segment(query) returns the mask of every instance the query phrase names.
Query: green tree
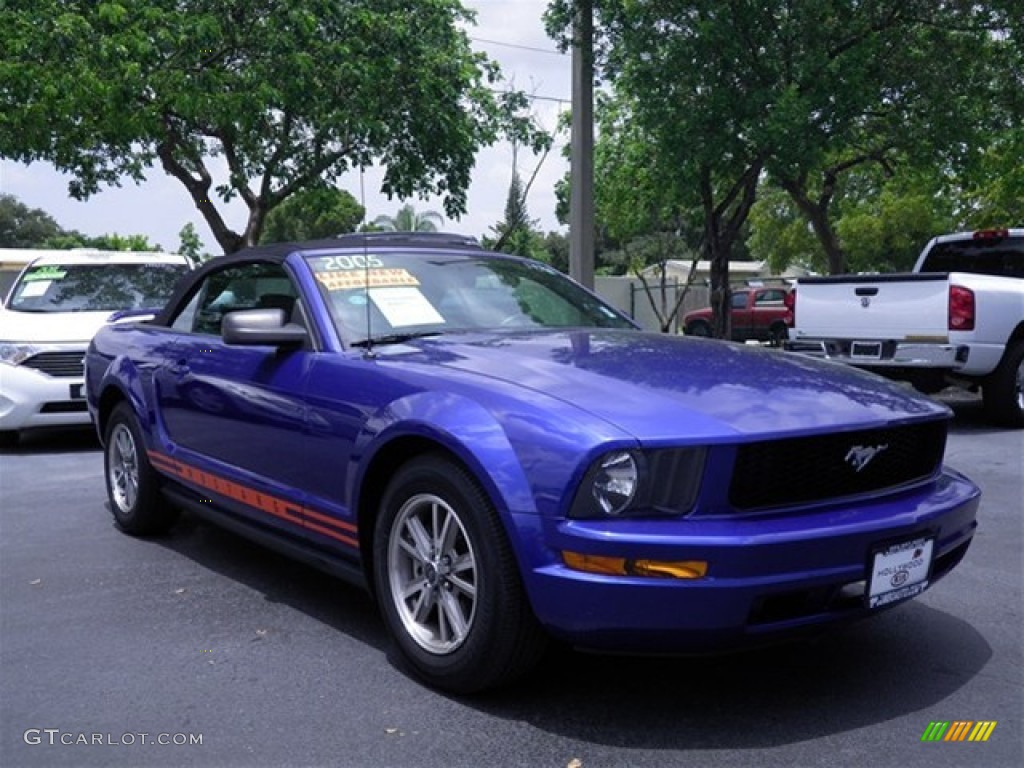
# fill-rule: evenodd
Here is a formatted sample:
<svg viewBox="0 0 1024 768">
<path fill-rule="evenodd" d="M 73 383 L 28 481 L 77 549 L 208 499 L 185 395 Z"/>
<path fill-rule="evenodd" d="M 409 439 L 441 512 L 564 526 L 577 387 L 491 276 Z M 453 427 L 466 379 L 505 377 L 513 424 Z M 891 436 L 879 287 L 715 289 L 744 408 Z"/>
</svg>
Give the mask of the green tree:
<svg viewBox="0 0 1024 768">
<path fill-rule="evenodd" d="M 54 236 L 46 240 L 42 247 L 57 249 L 89 248 L 101 250 L 116 251 L 158 252 L 163 250 L 161 245 L 149 242 L 148 236 L 139 234 L 121 235 L 114 233 L 109 233 L 97 236 L 90 236 L 76 230 L 62 230 L 60 234 Z"/>
<path fill-rule="evenodd" d="M 379 231 L 410 232 L 436 232 L 444 220 L 441 214 L 431 210 L 419 212 L 410 204 L 404 204 L 393 217 L 383 214 L 376 217 L 372 223 L 372 227 Z"/>
<path fill-rule="evenodd" d="M 504 219 L 492 228 L 495 239 L 484 238 L 483 243 L 485 247 L 501 252 L 522 256 L 538 260 L 545 260 L 546 254 L 543 235 L 536 229 L 536 220 L 531 219 L 528 212 L 526 200 L 526 190 L 517 171 L 513 170 L 506 201 Z"/>
<path fill-rule="evenodd" d="M 179 232 L 179 244 L 177 252 L 186 258 L 193 264 L 199 264 L 211 256 L 203 251 L 201 239 L 198 234 L 194 225 L 192 222 L 187 222 Z"/>
<path fill-rule="evenodd" d="M 754 258 L 766 262 L 777 275 L 793 265 L 819 271 L 828 269 L 819 244 L 806 218 L 798 209 L 790 196 L 782 189 L 767 183 L 762 183 L 750 214 L 750 232 L 747 243 Z"/>
<path fill-rule="evenodd" d="M 844 0 L 801 6 L 800 27 L 819 36 L 823 29 L 835 53 L 820 73 L 819 89 L 836 95 L 827 105 L 806 88 L 793 94 L 791 108 L 809 116 L 805 127 L 777 150 L 767 166 L 774 180 L 788 192 L 811 226 L 827 258 L 830 273 L 847 271 L 847 251 L 836 225 L 843 176 L 866 169 L 889 177 L 919 168 L 940 167 L 953 169 L 970 161 L 968 148 L 987 145 L 1005 116 L 997 94 L 996 75 L 1006 64 L 1005 46 L 992 33 L 1005 25 L 1005 19 L 984 4 L 945 2 L 868 3 L 857 9 Z"/>
<path fill-rule="evenodd" d="M 980 6 L 965 1 L 905 0 L 767 0 L 763 2 L 726 2 L 711 0 L 667 3 L 594 0 L 599 72 L 608 81 L 614 108 L 601 117 L 599 143 L 612 136 L 607 154 L 644 169 L 644 177 L 622 172 L 612 182 L 624 204 L 638 196 L 649 203 L 634 208 L 645 217 L 658 208 L 683 221 L 699 210 L 703 257 L 710 261 L 716 336 L 728 337 L 728 264 L 746 232 L 745 225 L 764 172 L 771 169 L 779 179 L 805 167 L 821 170 L 832 153 L 852 144 L 859 131 L 870 129 L 872 111 L 889 100 L 905 103 L 904 92 L 916 92 L 915 64 L 927 58 L 920 51 L 902 58 L 896 52 L 910 40 L 914 46 L 929 44 L 932 57 L 939 57 L 941 35 L 963 22 L 975 33 L 974 13 Z M 547 16 L 550 30 L 567 40 L 576 4 L 570 0 L 554 0 Z M 905 110 L 890 113 L 889 120 L 929 113 Z"/>
<path fill-rule="evenodd" d="M 41 209 L 30 208 L 13 195 L 0 194 L 0 247 L 9 248 L 36 248 L 45 247 L 48 241 L 64 232 L 51 215 Z"/>
<path fill-rule="evenodd" d="M 528 116 L 526 95 L 496 87 L 500 74 L 496 63 L 472 49 L 466 26 L 474 17 L 458 0 L 231 0 L 109 0 L 72 4 L 59 0 L 9 0 L 0 29 L 0 156 L 27 162 L 44 159 L 74 177 L 68 191 L 79 200 L 126 178 L 137 180 L 155 163 L 184 186 L 225 253 L 259 242 L 267 214 L 299 189 L 335 182 L 343 173 L 379 162 L 385 169 L 381 191 L 390 196 L 441 195 L 448 216 L 465 212 L 467 191 L 477 150 L 507 135 L 536 150 L 550 142 Z M 239 197 L 249 209 L 244 228 L 236 232 L 224 221 L 220 203 Z M 215 183 L 211 159 L 227 165 L 227 179 Z"/>
<path fill-rule="evenodd" d="M 299 241 L 332 237 L 345 233 L 355 232 L 365 216 L 365 209 L 349 192 L 332 187 L 317 187 L 298 191 L 267 215 L 266 224 L 260 242 L 265 243 Z"/>
</svg>

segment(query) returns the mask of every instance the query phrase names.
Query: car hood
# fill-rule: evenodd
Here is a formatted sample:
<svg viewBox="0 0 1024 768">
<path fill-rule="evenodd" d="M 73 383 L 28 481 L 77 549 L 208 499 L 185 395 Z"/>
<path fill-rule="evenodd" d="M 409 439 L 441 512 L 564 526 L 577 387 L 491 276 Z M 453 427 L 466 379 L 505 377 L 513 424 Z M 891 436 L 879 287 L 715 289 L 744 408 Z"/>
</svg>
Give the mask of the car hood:
<svg viewBox="0 0 1024 768">
<path fill-rule="evenodd" d="M 99 329 L 105 324 L 112 314 L 109 310 L 94 312 L 24 312 L 12 310 L 0 310 L 0 340 L 19 342 L 44 343 L 88 343 Z"/>
<path fill-rule="evenodd" d="M 860 429 L 896 422 L 947 416 L 949 409 L 900 385 L 854 369 L 776 350 L 710 340 L 625 331 L 574 331 L 437 337 L 379 350 L 381 361 L 398 358 L 448 372 L 497 380 L 569 403 L 607 421 L 643 440 L 673 440 L 684 434 L 696 438 L 726 440 L 741 435 L 798 435 L 833 429 Z"/>
</svg>

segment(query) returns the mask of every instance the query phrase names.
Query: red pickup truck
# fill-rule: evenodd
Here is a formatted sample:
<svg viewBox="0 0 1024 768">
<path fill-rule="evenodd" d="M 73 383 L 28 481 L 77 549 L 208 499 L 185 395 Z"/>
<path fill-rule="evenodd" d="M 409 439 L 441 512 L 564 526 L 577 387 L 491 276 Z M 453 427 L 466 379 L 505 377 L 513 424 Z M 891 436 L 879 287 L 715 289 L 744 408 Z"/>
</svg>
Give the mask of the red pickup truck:
<svg viewBox="0 0 1024 768">
<path fill-rule="evenodd" d="M 793 321 L 793 315 L 789 288 L 784 286 L 746 288 L 733 290 L 731 300 L 732 312 L 731 317 L 732 339 L 738 341 L 766 341 L 775 346 L 780 345 L 788 336 L 788 330 Z M 697 336 L 711 336 L 712 311 L 709 307 L 687 313 L 683 319 L 685 334 Z"/>
</svg>

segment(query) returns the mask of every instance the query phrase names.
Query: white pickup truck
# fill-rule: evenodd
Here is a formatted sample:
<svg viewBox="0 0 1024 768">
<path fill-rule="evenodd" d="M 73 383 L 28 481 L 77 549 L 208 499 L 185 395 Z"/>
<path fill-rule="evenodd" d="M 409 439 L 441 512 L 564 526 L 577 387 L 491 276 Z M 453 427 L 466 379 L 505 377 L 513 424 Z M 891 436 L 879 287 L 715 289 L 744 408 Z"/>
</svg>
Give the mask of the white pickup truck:
<svg viewBox="0 0 1024 768">
<path fill-rule="evenodd" d="M 954 384 L 982 390 L 985 410 L 992 421 L 1010 427 L 1024 427 L 1024 229 L 1003 229 L 951 234 L 933 238 L 922 251 L 912 273 L 799 278 L 795 292 L 794 320 L 786 350 L 846 363 L 913 384 L 920 391 L 932 393 Z"/>
</svg>

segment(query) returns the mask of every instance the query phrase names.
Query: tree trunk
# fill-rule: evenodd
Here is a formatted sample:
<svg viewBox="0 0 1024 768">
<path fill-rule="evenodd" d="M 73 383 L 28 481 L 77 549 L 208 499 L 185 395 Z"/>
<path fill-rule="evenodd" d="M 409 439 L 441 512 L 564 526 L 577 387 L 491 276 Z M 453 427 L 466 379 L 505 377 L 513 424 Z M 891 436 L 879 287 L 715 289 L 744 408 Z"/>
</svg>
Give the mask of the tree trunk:
<svg viewBox="0 0 1024 768">
<path fill-rule="evenodd" d="M 821 196 L 817 201 L 811 200 L 800 180 L 791 178 L 780 179 L 781 185 L 810 223 L 815 234 L 826 255 L 830 274 L 844 274 L 847 270 L 847 260 L 829 216 L 829 209 L 834 193 L 834 175 L 826 174 L 826 183 Z"/>
<path fill-rule="evenodd" d="M 704 167 L 701 172 L 700 188 L 705 218 L 704 240 L 702 250 L 709 262 L 711 279 L 712 336 L 721 339 L 731 339 L 731 295 L 729 275 L 729 264 L 732 247 L 739 237 L 741 229 L 748 216 L 756 196 L 756 189 L 764 162 L 764 158 L 755 158 L 717 204 L 715 200 L 716 194 L 710 167 Z"/>
</svg>

